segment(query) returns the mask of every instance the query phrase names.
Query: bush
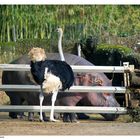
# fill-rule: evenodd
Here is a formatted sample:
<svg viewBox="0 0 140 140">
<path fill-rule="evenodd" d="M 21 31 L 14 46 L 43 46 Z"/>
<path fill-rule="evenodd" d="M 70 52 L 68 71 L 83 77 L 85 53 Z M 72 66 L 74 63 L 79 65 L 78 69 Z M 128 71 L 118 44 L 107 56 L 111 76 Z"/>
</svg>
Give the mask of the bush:
<svg viewBox="0 0 140 140">
<path fill-rule="evenodd" d="M 140 122 L 140 107 L 135 107 L 137 108 L 129 108 L 128 111 L 129 115 L 130 115 L 132 123 L 133 122 Z"/>
<path fill-rule="evenodd" d="M 133 50 L 125 46 L 117 45 L 105 44 L 101 44 L 97 46 L 96 51 L 97 53 L 98 51 L 101 52 L 105 51 L 110 53 L 117 52 L 121 54 L 122 55 L 129 54 L 133 52 Z"/>
</svg>

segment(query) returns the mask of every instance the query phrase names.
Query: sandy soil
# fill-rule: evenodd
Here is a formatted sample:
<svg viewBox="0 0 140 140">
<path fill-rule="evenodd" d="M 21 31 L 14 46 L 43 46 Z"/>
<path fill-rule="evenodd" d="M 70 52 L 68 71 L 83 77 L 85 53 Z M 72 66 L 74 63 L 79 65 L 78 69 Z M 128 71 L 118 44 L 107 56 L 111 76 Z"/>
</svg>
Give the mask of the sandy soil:
<svg viewBox="0 0 140 140">
<path fill-rule="evenodd" d="M 23 120 L 15 119 L 14 120 L 9 118 L 8 115 L 8 113 L 0 113 L 0 135 L 45 135 L 140 135 L 140 122 L 138 123 L 129 123 L 125 122 L 120 119 L 119 119 L 116 121 L 105 121 L 101 118 L 97 119 L 95 117 L 94 121 L 93 119 L 86 121 L 88 120 L 80 120 L 80 122 L 78 123 L 63 123 L 62 121 L 58 122 L 39 122 L 38 119 L 33 122 L 31 122 L 27 121 L 27 118 Z"/>
</svg>

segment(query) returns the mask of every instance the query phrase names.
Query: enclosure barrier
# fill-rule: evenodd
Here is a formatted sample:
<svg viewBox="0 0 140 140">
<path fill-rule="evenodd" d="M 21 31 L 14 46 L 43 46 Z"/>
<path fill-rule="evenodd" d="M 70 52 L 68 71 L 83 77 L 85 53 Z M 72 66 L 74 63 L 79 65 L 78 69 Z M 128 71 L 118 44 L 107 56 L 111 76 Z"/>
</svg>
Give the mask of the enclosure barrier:
<svg viewBox="0 0 140 140">
<path fill-rule="evenodd" d="M 99 71 L 97 72 L 112 73 L 123 73 L 127 71 L 132 71 L 132 69 L 131 65 L 127 67 L 128 66 L 87 66 L 75 65 L 71 65 L 72 68 L 74 72 L 95 72 Z M 30 71 L 30 65 L 24 64 L 0 64 L 0 70 L 7 71 Z"/>
<path fill-rule="evenodd" d="M 75 106 L 77 107 L 73 106 L 56 106 L 54 108 L 56 113 L 57 112 L 67 112 L 71 113 L 69 112 L 84 113 L 82 112 L 87 113 L 108 113 L 115 114 L 113 113 L 118 114 L 125 114 L 127 113 L 127 109 L 123 107 L 91 107 L 87 106 L 83 107 Z M 40 106 L 18 106 L 12 105 L 14 106 L 8 105 L 2 105 L 4 106 L 0 106 L 0 111 L 3 112 L 15 111 L 16 112 L 40 112 Z M 50 112 L 51 110 L 51 106 L 43 106 L 42 109 L 43 112 Z"/>
<path fill-rule="evenodd" d="M 72 86 L 69 90 L 61 91 L 62 92 L 79 92 L 83 93 L 88 92 L 95 92 L 99 93 L 103 92 L 114 93 L 124 93 L 126 92 L 126 88 L 124 87 L 119 87 L 113 86 L 115 87 L 109 86 L 92 86 L 94 87 L 90 86 L 84 86 L 84 89 L 83 86 Z M 0 89 L 6 91 L 19 91 L 34 92 L 41 92 L 40 87 L 39 85 L 0 85 Z"/>
<path fill-rule="evenodd" d="M 88 113 L 108 113 L 125 114 L 127 113 L 127 109 L 124 107 L 87 107 L 59 106 L 55 106 L 55 112 L 69 112 Z M 98 71 L 99 74 L 99 72 L 114 73 L 126 73 L 133 70 L 133 68 L 127 64 L 128 65 L 120 66 L 75 66 L 71 66 L 74 72 L 86 72 L 91 73 L 89 72 L 94 72 Z M 108 86 L 84 86 L 84 89 L 83 86 L 72 86 L 70 89 L 65 91 L 66 92 L 80 92 L 84 94 L 86 92 L 95 92 L 99 93 L 103 92 L 114 93 L 126 93 L 126 87 Z M 9 91 L 17 91 L 36 92 L 40 92 L 40 86 L 38 85 L 0 85 L 0 90 Z M 0 108 L 0 112 L 7 112 L 11 111 L 22 112 L 39 112 L 40 108 L 40 106 L 25 106 L 5 105 L 1 105 Z M 0 70 L 7 71 L 30 71 L 30 65 L 20 64 L 0 64 Z M 46 112 L 50 112 L 51 108 L 50 106 L 43 106 L 43 111 Z"/>
</svg>

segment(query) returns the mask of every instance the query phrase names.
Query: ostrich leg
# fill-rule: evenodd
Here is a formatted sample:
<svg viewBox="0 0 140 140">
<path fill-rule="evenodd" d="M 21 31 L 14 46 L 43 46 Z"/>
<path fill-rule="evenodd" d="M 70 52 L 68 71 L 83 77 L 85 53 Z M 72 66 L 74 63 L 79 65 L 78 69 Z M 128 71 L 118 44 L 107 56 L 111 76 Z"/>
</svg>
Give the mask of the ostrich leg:
<svg viewBox="0 0 140 140">
<path fill-rule="evenodd" d="M 60 120 L 58 120 L 54 119 L 54 107 L 56 99 L 58 92 L 59 91 L 53 91 L 53 94 L 51 99 L 52 101 L 52 103 L 50 115 L 50 121 L 51 121 L 55 122 Z"/>
<path fill-rule="evenodd" d="M 43 121 L 42 110 L 42 106 L 44 98 L 42 87 L 42 84 L 41 87 L 41 91 L 39 96 L 40 104 L 40 121 Z"/>
</svg>

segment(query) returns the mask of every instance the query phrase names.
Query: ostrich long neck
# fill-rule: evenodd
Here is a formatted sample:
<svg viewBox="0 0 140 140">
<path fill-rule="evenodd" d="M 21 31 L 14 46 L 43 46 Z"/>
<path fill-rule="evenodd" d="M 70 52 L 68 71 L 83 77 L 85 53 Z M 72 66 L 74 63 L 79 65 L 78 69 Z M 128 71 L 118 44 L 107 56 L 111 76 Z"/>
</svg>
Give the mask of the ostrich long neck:
<svg viewBox="0 0 140 140">
<path fill-rule="evenodd" d="M 65 60 L 62 48 L 62 31 L 59 36 L 58 45 L 59 54 L 60 54 L 61 61 L 65 61 Z"/>
<path fill-rule="evenodd" d="M 82 57 L 81 56 L 81 45 L 79 43 L 78 48 L 78 56 Z"/>
</svg>

